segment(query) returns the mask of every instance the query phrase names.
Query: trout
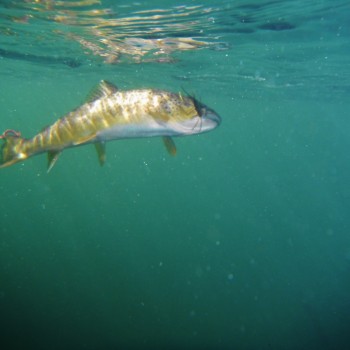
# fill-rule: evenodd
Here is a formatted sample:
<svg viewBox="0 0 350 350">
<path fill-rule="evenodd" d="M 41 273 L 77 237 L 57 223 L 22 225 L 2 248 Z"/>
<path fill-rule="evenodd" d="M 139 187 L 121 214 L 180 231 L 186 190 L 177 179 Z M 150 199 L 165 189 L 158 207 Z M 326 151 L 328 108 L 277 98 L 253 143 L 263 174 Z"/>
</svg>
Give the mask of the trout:
<svg viewBox="0 0 350 350">
<path fill-rule="evenodd" d="M 168 152 L 172 155 L 176 155 L 176 147 L 172 137 L 197 134 L 209 131 L 217 127 L 221 123 L 221 118 L 216 112 L 189 95 L 177 94 L 162 90 L 148 89 L 128 90 L 124 91 L 120 90 L 114 85 L 106 81 L 101 81 L 97 88 L 90 94 L 87 101 L 82 105 L 61 118 L 31 138 L 22 138 L 19 132 L 10 129 L 5 131 L 0 137 L 3 143 L 0 152 L 0 168 L 7 167 L 40 153 L 47 152 L 48 158 L 48 172 L 52 169 L 61 153 L 64 149 L 94 143 L 98 156 L 99 162 L 102 166 L 106 160 L 105 145 L 107 141 L 130 138 L 140 138 L 161 136 Z"/>
</svg>

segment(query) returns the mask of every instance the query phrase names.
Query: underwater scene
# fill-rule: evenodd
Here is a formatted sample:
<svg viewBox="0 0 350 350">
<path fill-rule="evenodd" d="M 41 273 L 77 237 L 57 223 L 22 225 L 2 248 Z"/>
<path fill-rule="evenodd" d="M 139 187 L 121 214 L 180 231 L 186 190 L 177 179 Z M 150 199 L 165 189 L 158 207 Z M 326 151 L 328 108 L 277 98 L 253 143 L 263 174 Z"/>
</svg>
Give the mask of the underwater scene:
<svg viewBox="0 0 350 350">
<path fill-rule="evenodd" d="M 184 349 L 294 349 L 350 349 L 350 2 L 345 0 L 147 0 L 1 0 L 0 13 L 0 349 L 47 350 Z"/>
</svg>

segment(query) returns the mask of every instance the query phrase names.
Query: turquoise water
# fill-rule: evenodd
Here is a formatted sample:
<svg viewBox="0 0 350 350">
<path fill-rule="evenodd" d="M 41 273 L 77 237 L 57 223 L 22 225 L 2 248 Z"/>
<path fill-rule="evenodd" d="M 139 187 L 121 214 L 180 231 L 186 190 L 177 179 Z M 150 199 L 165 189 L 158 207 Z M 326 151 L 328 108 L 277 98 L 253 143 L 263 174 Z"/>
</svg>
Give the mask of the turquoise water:
<svg viewBox="0 0 350 350">
<path fill-rule="evenodd" d="M 349 93 L 350 89 L 349 2 L 335 0 L 311 1 L 186 1 L 137 1 L 8 1 L 0 2 L 0 132 L 10 128 L 30 137 L 82 103 L 93 87 L 103 78 L 115 83 L 120 89 L 155 88 L 192 93 L 222 116 L 222 125 L 210 133 L 176 139 L 179 155 L 170 158 L 157 138 L 108 142 L 106 165 L 100 168 L 92 145 L 66 150 L 50 173 L 46 173 L 46 155 L 40 155 L 0 171 L 0 321 L 1 349 L 318 349 L 348 349 L 350 345 L 350 218 Z"/>
</svg>

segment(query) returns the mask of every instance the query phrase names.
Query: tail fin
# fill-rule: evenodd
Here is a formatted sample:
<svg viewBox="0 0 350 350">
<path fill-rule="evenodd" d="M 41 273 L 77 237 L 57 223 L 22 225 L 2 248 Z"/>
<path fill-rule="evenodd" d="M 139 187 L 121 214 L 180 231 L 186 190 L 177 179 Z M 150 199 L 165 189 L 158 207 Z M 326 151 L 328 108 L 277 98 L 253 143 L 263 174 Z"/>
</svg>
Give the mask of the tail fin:
<svg viewBox="0 0 350 350">
<path fill-rule="evenodd" d="M 0 154 L 0 168 L 6 167 L 11 165 L 22 160 L 27 159 L 28 155 L 22 152 L 23 147 L 22 147 L 24 139 L 18 135 L 21 135 L 15 132 L 5 132 L 0 137 L 4 142 L 1 147 Z"/>
</svg>

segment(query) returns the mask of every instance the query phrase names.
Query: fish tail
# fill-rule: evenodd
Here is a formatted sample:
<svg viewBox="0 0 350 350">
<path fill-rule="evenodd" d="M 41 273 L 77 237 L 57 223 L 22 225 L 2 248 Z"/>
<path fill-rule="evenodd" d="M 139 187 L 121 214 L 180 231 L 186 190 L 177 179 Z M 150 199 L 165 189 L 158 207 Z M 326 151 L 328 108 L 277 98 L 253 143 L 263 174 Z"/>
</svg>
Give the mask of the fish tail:
<svg viewBox="0 0 350 350">
<path fill-rule="evenodd" d="M 23 160 L 29 157 L 23 150 L 23 144 L 25 139 L 21 137 L 19 133 L 12 130 L 6 130 L 0 137 L 3 142 L 0 151 L 0 168 L 6 167 Z"/>
</svg>

